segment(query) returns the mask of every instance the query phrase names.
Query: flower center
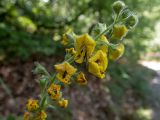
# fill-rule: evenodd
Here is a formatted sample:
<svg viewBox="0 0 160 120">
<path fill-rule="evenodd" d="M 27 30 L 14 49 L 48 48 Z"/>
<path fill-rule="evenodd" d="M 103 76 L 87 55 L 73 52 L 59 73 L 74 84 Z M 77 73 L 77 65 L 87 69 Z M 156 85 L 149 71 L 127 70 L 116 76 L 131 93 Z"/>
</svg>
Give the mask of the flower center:
<svg viewBox="0 0 160 120">
<path fill-rule="evenodd" d="M 100 60 L 98 58 L 95 62 L 99 65 L 100 65 Z"/>
<path fill-rule="evenodd" d="M 80 82 L 84 83 L 86 81 L 82 78 L 81 77 Z"/>
<path fill-rule="evenodd" d="M 65 78 L 67 74 L 67 71 L 64 71 L 63 76 L 62 74 L 62 78 Z"/>
<path fill-rule="evenodd" d="M 58 92 L 54 87 L 53 91 L 56 95 Z"/>
</svg>

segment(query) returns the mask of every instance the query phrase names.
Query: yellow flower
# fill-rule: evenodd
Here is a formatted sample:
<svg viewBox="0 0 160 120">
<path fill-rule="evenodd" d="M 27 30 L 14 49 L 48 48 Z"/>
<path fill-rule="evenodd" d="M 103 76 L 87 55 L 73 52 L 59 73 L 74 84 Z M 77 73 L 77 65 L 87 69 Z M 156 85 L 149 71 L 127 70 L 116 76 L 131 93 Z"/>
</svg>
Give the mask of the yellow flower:
<svg viewBox="0 0 160 120">
<path fill-rule="evenodd" d="M 29 98 L 27 105 L 26 106 L 28 111 L 34 111 L 38 109 L 39 108 L 38 101 L 39 100 L 35 100 L 31 98 L 30 100 Z"/>
<path fill-rule="evenodd" d="M 101 45 L 100 47 L 100 51 L 101 49 L 104 53 L 108 53 L 108 46 L 104 45 Z M 100 40 L 104 42 L 109 43 L 107 39 L 103 34 L 100 38 Z"/>
<path fill-rule="evenodd" d="M 72 29 L 69 29 L 66 31 L 67 32 L 62 35 L 62 39 L 61 44 L 66 45 L 70 42 L 69 41 L 67 34 L 70 34 L 72 31 Z"/>
<path fill-rule="evenodd" d="M 116 60 L 120 58 L 123 54 L 125 49 L 123 44 L 119 44 L 116 48 L 110 51 L 109 52 L 109 58 L 112 60 Z"/>
<path fill-rule="evenodd" d="M 72 55 L 75 55 L 76 53 L 75 49 L 73 48 L 68 48 L 67 47 L 66 52 Z"/>
<path fill-rule="evenodd" d="M 113 32 L 111 38 L 116 39 L 121 39 L 122 38 L 127 34 L 128 30 L 126 26 L 124 25 L 115 25 L 113 28 Z"/>
<path fill-rule="evenodd" d="M 45 111 L 42 110 L 40 111 L 36 114 L 35 120 L 46 120 L 47 117 L 47 113 L 46 115 Z"/>
<path fill-rule="evenodd" d="M 51 98 L 51 99 L 56 100 L 60 98 L 61 97 L 61 93 L 60 92 L 61 86 L 60 85 L 52 84 L 51 84 L 47 91 L 49 95 Z"/>
<path fill-rule="evenodd" d="M 105 77 L 105 71 L 108 65 L 108 61 L 107 56 L 102 50 L 98 50 L 95 55 L 90 58 L 89 61 L 89 69 L 88 67 L 89 71 L 89 72 L 102 79 L 103 78 Z"/>
<path fill-rule="evenodd" d="M 68 106 L 68 100 L 64 99 L 60 100 L 59 99 L 58 104 L 59 106 L 65 108 Z"/>
<path fill-rule="evenodd" d="M 58 64 L 54 66 L 57 72 L 57 73 L 56 77 L 62 82 L 65 84 L 70 84 L 70 80 L 71 76 L 75 73 L 77 69 L 75 68 L 67 62 L 63 62 L 62 64 Z"/>
<path fill-rule="evenodd" d="M 30 118 L 30 113 L 29 112 L 25 112 L 23 118 L 23 120 L 29 120 Z"/>
<path fill-rule="evenodd" d="M 94 50 L 96 43 L 88 34 L 84 34 L 78 37 L 77 38 L 75 42 L 75 48 L 77 52 L 76 59 L 75 61 L 78 63 L 82 63 L 85 59 L 89 60 L 88 59 L 91 55 Z"/>
<path fill-rule="evenodd" d="M 77 82 L 82 85 L 86 85 L 87 83 L 87 81 L 83 72 L 79 72 L 81 73 L 77 76 Z"/>
</svg>

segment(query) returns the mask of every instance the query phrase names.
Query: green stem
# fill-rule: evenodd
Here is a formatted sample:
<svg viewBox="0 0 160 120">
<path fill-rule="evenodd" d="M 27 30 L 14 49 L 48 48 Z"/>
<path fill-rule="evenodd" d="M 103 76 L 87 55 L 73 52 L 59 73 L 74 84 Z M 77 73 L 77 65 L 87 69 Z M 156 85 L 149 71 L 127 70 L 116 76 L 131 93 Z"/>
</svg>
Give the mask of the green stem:
<svg viewBox="0 0 160 120">
<path fill-rule="evenodd" d="M 42 98 L 40 108 L 41 109 L 45 108 L 44 107 L 44 105 L 46 100 L 46 96 L 45 94 Z"/>
<path fill-rule="evenodd" d="M 53 84 L 55 77 L 56 79 L 56 73 L 53 74 L 53 79 L 52 77 L 50 81 L 52 85 L 52 82 Z"/>
<path fill-rule="evenodd" d="M 117 20 L 118 16 L 115 17 L 117 18 L 115 18 L 113 23 L 105 30 L 99 34 L 95 37 L 95 40 L 98 40 L 100 36 L 101 37 L 103 35 L 105 35 L 110 29 L 111 31 L 112 26 L 113 27 Z"/>
<path fill-rule="evenodd" d="M 72 63 L 74 59 L 75 56 L 73 56 L 68 59 L 64 61 L 71 63 Z"/>
<path fill-rule="evenodd" d="M 112 24 L 105 30 L 99 34 L 95 37 L 95 40 L 98 40 L 100 36 L 101 37 L 103 35 L 107 34 L 108 31 L 111 30 L 111 29 L 115 24 L 119 22 L 118 20 L 122 12 L 122 11 L 117 15 L 116 16 Z"/>
<path fill-rule="evenodd" d="M 110 29 L 113 25 L 110 25 L 107 29 L 102 32 L 95 37 L 95 41 L 99 39 L 100 36 L 101 38 L 101 36 L 106 34 Z"/>
<path fill-rule="evenodd" d="M 46 97 L 46 91 L 48 83 L 49 82 L 46 82 L 44 87 L 42 91 L 40 105 L 40 110 L 45 108 L 44 107 L 44 106 L 46 99 L 47 95 Z M 49 76 L 50 78 L 50 73 Z"/>
</svg>

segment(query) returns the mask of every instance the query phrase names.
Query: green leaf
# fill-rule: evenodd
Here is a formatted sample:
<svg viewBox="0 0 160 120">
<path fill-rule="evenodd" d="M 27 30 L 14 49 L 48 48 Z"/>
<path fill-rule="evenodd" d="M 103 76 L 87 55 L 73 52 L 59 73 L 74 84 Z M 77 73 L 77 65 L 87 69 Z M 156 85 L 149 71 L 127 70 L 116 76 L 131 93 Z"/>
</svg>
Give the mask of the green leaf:
<svg viewBox="0 0 160 120">
<path fill-rule="evenodd" d="M 34 73 L 39 74 L 45 75 L 49 76 L 49 74 L 45 67 L 40 64 L 41 63 L 35 62 L 35 66 L 36 66 L 34 70 L 33 71 Z"/>
<path fill-rule="evenodd" d="M 104 23 L 98 23 L 98 25 L 97 23 L 93 29 L 93 33 L 91 33 L 95 36 L 101 33 L 107 29 L 106 24 Z"/>
</svg>

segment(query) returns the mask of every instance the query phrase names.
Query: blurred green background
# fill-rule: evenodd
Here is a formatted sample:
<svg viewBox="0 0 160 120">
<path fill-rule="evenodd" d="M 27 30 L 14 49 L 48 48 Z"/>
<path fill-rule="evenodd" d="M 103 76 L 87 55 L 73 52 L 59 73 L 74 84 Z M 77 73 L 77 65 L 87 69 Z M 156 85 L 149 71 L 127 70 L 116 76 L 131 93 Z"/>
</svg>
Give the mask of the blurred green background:
<svg viewBox="0 0 160 120">
<path fill-rule="evenodd" d="M 90 31 L 94 25 L 98 22 L 106 23 L 109 26 L 112 22 L 112 10 L 111 5 L 116 0 L 1 0 L 0 5 L 0 75 L 2 83 L 1 91 L 7 94 L 5 91 L 9 89 L 12 95 L 0 97 L 0 105 L 3 104 L 2 100 L 10 98 L 16 99 L 20 96 L 22 101 L 26 101 L 22 98 L 28 98 L 30 95 L 28 91 L 24 96 L 20 94 L 19 96 L 13 94 L 12 92 L 14 88 L 11 83 L 22 85 L 23 81 L 27 81 L 30 77 L 25 76 L 24 72 L 28 72 L 28 76 L 32 76 L 31 70 L 33 67 L 33 61 L 40 61 L 47 66 L 51 66 L 56 60 L 52 59 L 59 57 L 58 61 L 62 60 L 64 52 L 64 47 L 60 43 L 61 36 L 67 27 L 72 27 L 77 34 L 79 34 Z M 111 95 L 112 100 L 111 101 L 114 105 L 109 104 L 109 108 L 105 108 L 98 114 L 105 113 L 99 116 L 88 119 L 84 116 L 84 120 L 114 120 L 113 116 L 117 116 L 123 120 L 141 120 L 151 120 L 151 118 L 147 116 L 150 112 L 147 115 L 143 113 L 151 109 L 147 98 L 150 94 L 149 85 L 150 80 L 155 76 L 155 72 L 137 63 L 140 60 L 159 60 L 160 42 L 158 36 L 160 29 L 160 0 L 123 0 L 129 8 L 137 14 L 139 18 L 139 22 L 135 29 L 128 34 L 125 40 L 125 45 L 126 51 L 122 58 L 116 62 L 110 62 L 108 70 L 108 77 L 112 80 L 101 85 L 105 88 L 107 95 Z M 128 94 L 132 96 L 134 100 L 128 105 L 132 107 L 127 109 L 133 109 L 132 114 L 125 114 L 122 106 L 127 102 Z M 73 106 L 68 110 L 62 112 L 67 116 L 65 120 L 83 120 L 79 118 L 74 119 L 76 113 L 73 112 Z M 19 112 L 12 112 L 12 110 L 7 110 L 10 112 L 4 112 L 6 108 L 4 104 L 0 109 L 0 111 L 2 116 L 7 116 L 11 114 L 21 116 L 23 111 Z M 9 82 L 15 79 L 9 78 L 10 73 L 6 73 L 9 68 L 11 74 L 15 72 L 16 76 L 20 76 L 21 81 L 17 81 L 21 83 Z M 56 119 L 63 120 L 65 119 L 60 117 L 60 113 L 55 112 Z M 19 118 L 9 117 L 8 120 L 17 119 Z M 30 66 L 27 71 L 22 68 L 26 68 L 26 66 Z M 134 103 L 140 104 L 133 107 Z M 126 93 L 126 91 L 130 91 L 132 93 Z M 102 88 L 100 91 L 104 91 Z M 91 99 L 94 96 L 90 96 Z"/>
<path fill-rule="evenodd" d="M 72 26 L 76 33 L 88 32 L 90 29 L 97 21 L 105 23 L 109 25 L 112 21 L 112 12 L 111 5 L 115 0 L 79 0 L 80 1 L 72 0 L 4 0 L 0 2 L 0 34 L 1 38 L 0 43 L 0 50 L 1 60 L 6 59 L 11 59 L 19 57 L 21 59 L 26 59 L 35 54 L 39 53 L 47 56 L 55 54 L 58 47 L 57 43 L 53 42 L 54 40 L 58 40 L 60 36 L 63 32 L 66 26 Z M 152 2 L 149 0 L 125 0 L 126 5 L 132 10 L 136 12 L 139 17 L 139 23 L 135 30 L 128 35 L 126 40 L 127 46 L 126 52 L 127 56 L 131 55 L 133 59 L 138 59 L 140 54 L 146 52 L 150 45 L 150 41 L 152 41 L 155 34 L 155 26 L 159 20 L 160 16 L 159 15 L 160 8 L 159 7 L 160 0 L 153 0 Z M 158 46 L 154 46 L 153 50 L 159 50 Z"/>
</svg>

